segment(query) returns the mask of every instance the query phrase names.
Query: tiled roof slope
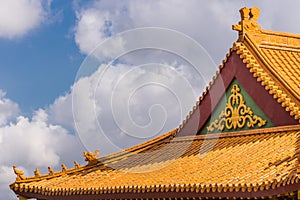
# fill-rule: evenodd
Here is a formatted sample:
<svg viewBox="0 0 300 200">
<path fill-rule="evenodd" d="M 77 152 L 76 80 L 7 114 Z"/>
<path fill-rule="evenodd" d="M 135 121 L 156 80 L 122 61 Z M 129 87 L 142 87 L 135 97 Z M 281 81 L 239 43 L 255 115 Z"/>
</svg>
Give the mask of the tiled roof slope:
<svg viewBox="0 0 300 200">
<path fill-rule="evenodd" d="M 292 115 L 296 119 L 300 121 L 300 35 L 292 37 L 291 34 L 271 32 L 272 31 L 261 31 L 260 35 L 252 34 L 245 34 L 245 42 L 240 42 L 236 45 L 241 57 L 245 59 L 246 63 L 250 63 L 247 66 L 253 74 L 269 92 L 271 94 L 273 94 L 275 99 Z"/>
<path fill-rule="evenodd" d="M 234 191 L 251 192 L 261 190 L 275 189 L 282 186 L 298 183 L 299 177 L 297 171 L 299 163 L 300 125 L 287 127 L 260 129 L 244 132 L 213 134 L 207 136 L 201 135 L 193 137 L 189 136 L 176 138 L 169 142 L 159 144 L 155 143 L 150 144 L 144 151 L 134 154 L 123 155 L 110 161 L 106 159 L 105 164 L 99 162 L 92 166 L 88 165 L 79 169 L 42 177 L 25 179 L 12 184 L 11 188 L 18 193 L 26 192 L 50 196 L 58 195 L 67 197 L 71 195 L 82 194 L 116 194 L 131 192 L 136 193 L 177 191 L 178 192 L 194 192 L 200 194 L 215 193 L 216 198 L 221 192 Z"/>
<path fill-rule="evenodd" d="M 270 31 L 262 31 L 260 35 L 250 35 L 250 40 L 253 41 L 258 49 L 257 53 L 259 53 L 261 57 L 262 62 L 268 67 L 270 73 L 276 75 L 276 77 L 282 84 L 285 88 L 289 89 L 291 93 L 299 105 L 300 97 L 300 35 L 291 34 L 285 33 L 281 33 Z"/>
</svg>

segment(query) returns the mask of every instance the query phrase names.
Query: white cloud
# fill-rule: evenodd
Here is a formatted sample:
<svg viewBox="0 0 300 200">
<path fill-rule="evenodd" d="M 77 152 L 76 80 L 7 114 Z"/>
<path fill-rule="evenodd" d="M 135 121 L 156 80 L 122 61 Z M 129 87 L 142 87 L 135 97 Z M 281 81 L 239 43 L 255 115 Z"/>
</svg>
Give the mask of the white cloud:
<svg viewBox="0 0 300 200">
<path fill-rule="evenodd" d="M 66 93 L 66 94 L 59 97 L 47 108 L 47 113 L 49 114 L 48 118 L 50 123 L 55 124 L 59 124 L 68 129 L 72 131 L 74 127 L 72 109 L 72 98 L 70 94 L 71 93 Z"/>
<path fill-rule="evenodd" d="M 195 102 L 196 98 L 196 93 L 199 93 L 199 87 L 200 77 L 196 78 L 190 67 L 175 64 L 169 65 L 162 65 L 154 64 L 139 66 L 134 66 L 123 64 L 118 64 L 108 68 L 104 63 L 90 76 L 85 77 L 78 80 L 73 87 L 73 110 L 75 118 L 77 130 L 85 147 L 91 151 L 95 149 L 100 149 L 100 154 L 104 155 L 142 142 L 172 129 L 179 125 Z M 69 94 L 63 99 L 72 98 Z"/>
<path fill-rule="evenodd" d="M 87 54 L 100 42 L 110 36 L 107 32 L 114 34 L 130 29 L 134 28 L 151 26 L 168 28 L 183 32 L 193 38 L 206 48 L 218 64 L 224 57 L 231 45 L 237 38 L 237 33 L 231 30 L 231 25 L 238 22 L 240 17 L 238 11 L 241 7 L 248 6 L 248 7 L 257 6 L 261 9 L 261 16 L 259 21 L 263 28 L 283 31 L 300 32 L 299 12 L 297 10 L 299 2 L 289 1 L 274 1 L 270 2 L 254 1 L 249 2 L 221 1 L 206 1 L 192 0 L 188 2 L 179 0 L 169 1 L 159 0 L 155 1 L 137 0 L 117 2 L 113 1 L 95 1 L 83 9 L 77 9 L 77 23 L 75 29 L 75 41 L 82 53 Z"/>
<path fill-rule="evenodd" d="M 13 119 L 18 115 L 19 111 L 19 109 L 18 104 L 17 104 L 4 96 L 7 94 L 1 90 L 0 91 L 0 126 L 5 124 L 9 121 Z M 0 138 L 0 144 L 1 142 L 1 136 Z"/>
<path fill-rule="evenodd" d="M 96 9 L 90 9 L 86 10 L 82 10 L 82 11 L 77 13 L 78 22 L 75 33 L 75 41 L 76 43 L 79 47 L 81 52 L 85 53 L 89 53 L 91 51 L 96 47 L 95 45 L 99 43 L 105 39 L 108 35 L 109 31 L 109 12 L 100 12 Z"/>
<path fill-rule="evenodd" d="M 16 195 L 12 192 L 14 191 L 9 190 L 9 184 L 10 184 L 14 181 L 16 176 L 15 175 L 13 171 L 11 166 L 6 166 L 0 165 L 0 189 L 1 199 L 17 199 Z M 23 168 L 18 168 L 23 170 L 25 169 Z"/>
<path fill-rule="evenodd" d="M 180 31 L 194 38 L 204 46 L 219 57 L 223 58 L 224 54 L 233 40 L 236 34 L 231 32 L 231 24 L 237 22 L 238 16 L 236 12 L 239 8 L 239 6 L 230 2 L 225 6 L 222 4 L 214 2 L 210 3 L 204 3 L 201 1 L 190 1 L 187 3 L 183 1 L 177 0 L 171 2 L 158 0 L 160 1 L 127 1 L 120 3 L 109 3 L 102 1 L 96 1 L 88 7 L 77 11 L 77 24 L 75 28 L 75 40 L 81 52 L 87 54 L 101 42 L 110 36 L 107 32 L 114 34 L 130 29 L 134 28 L 151 26 L 158 27 L 168 28 Z M 220 32 L 222 32 L 222 37 L 220 37 Z"/>
<path fill-rule="evenodd" d="M 199 93 L 200 89 L 199 85 L 201 81 L 190 68 L 184 65 L 173 63 L 169 66 L 166 62 L 164 65 L 134 66 L 123 64 L 118 64 L 111 67 L 103 74 L 106 65 L 102 64 L 89 76 L 80 78 L 71 88 L 71 92 L 57 98 L 54 103 L 47 108 L 46 112 L 42 110 L 38 111 L 33 118 L 31 123 L 48 124 L 58 124 L 62 127 L 66 127 L 70 130 L 74 130 L 73 114 L 75 115 L 76 127 L 82 142 L 88 150 L 93 151 L 99 148 L 101 156 L 144 141 L 152 137 L 170 130 L 177 126 L 185 116 L 195 102 L 197 96 L 192 92 Z M 105 134 L 101 136 L 99 126 Z M 74 156 L 82 155 L 79 153 L 73 152 Z M 64 134 L 65 129 L 59 130 Z M 165 124 L 159 123 L 165 120 Z M 54 154 L 51 160 L 55 160 Z M 128 108 L 128 114 L 126 110 L 123 110 Z M 187 79 L 187 83 L 183 78 Z"/>
<path fill-rule="evenodd" d="M 19 37 L 25 34 L 29 31 L 38 26 L 45 20 L 48 14 L 48 10 L 50 7 L 51 1 L 41 0 L 0 0 L 0 37 L 12 39 L 11 38 Z"/>
<path fill-rule="evenodd" d="M 10 199 L 16 196 L 9 191 L 8 185 L 14 181 L 16 176 L 14 174 L 12 168 L 13 165 L 17 165 L 19 169 L 23 170 L 26 176 L 32 176 L 34 168 L 39 167 L 42 173 L 47 173 L 47 166 L 52 166 L 55 170 L 60 170 L 60 164 L 65 162 L 68 167 L 73 167 L 72 160 L 77 160 L 82 163 L 83 159 L 81 155 L 83 149 L 78 139 L 59 124 L 53 124 L 48 121 L 49 115 L 44 109 L 38 109 L 33 115 L 31 119 L 20 115 L 15 119 L 4 124 L 3 123 L 0 127 L 0 188 L 1 198 Z M 17 104 L 6 98 L 3 94 L 0 98 L 0 104 L 4 102 L 8 105 L 7 110 L 9 105 L 13 105 L 17 108 Z M 9 112 L 6 112 L 8 116 L 5 116 L 5 113 L 1 113 L 6 119 L 11 116 Z"/>
</svg>

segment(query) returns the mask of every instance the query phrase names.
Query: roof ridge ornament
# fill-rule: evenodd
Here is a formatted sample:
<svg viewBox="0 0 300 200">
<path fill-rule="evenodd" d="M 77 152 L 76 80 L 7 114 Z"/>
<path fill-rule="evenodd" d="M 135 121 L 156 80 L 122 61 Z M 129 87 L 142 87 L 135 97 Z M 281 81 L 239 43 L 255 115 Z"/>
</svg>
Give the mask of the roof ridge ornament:
<svg viewBox="0 0 300 200">
<path fill-rule="evenodd" d="M 261 32 L 261 28 L 257 21 L 260 15 L 260 11 L 259 8 L 254 6 L 255 7 L 250 8 L 246 8 L 246 7 L 240 9 L 239 12 L 240 10 L 241 21 L 237 24 L 232 25 L 232 29 L 238 31 L 239 31 L 239 40 L 242 40 L 246 32 L 257 33 Z"/>
<path fill-rule="evenodd" d="M 61 172 L 66 172 L 67 170 L 67 168 L 65 164 L 63 164 L 65 163 L 61 164 L 61 169 L 62 167 Z"/>
<path fill-rule="evenodd" d="M 76 169 L 80 168 L 80 164 L 76 161 L 74 161 L 74 163 L 75 169 Z"/>
<path fill-rule="evenodd" d="M 16 180 L 17 181 L 26 179 L 25 175 L 24 177 L 24 172 L 22 170 L 18 170 L 15 164 L 13 167 L 13 169 L 15 174 L 17 175 Z"/>
<path fill-rule="evenodd" d="M 89 164 L 93 164 L 97 162 L 97 159 L 99 154 L 99 150 L 95 150 L 94 152 L 83 152 L 84 158 L 85 156 L 85 161 L 89 162 L 87 163 Z"/>
<path fill-rule="evenodd" d="M 54 175 L 55 171 L 53 170 L 51 166 L 48 166 L 49 175 Z"/>
<path fill-rule="evenodd" d="M 37 167 L 34 172 L 35 177 L 40 177 L 41 175 Z"/>
</svg>

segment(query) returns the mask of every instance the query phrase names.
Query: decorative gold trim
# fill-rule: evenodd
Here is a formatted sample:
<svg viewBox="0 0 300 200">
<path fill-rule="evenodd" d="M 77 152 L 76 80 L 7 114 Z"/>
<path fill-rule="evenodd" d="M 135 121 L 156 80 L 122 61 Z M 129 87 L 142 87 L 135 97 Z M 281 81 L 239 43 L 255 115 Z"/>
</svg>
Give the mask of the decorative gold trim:
<svg viewBox="0 0 300 200">
<path fill-rule="evenodd" d="M 266 124 L 266 120 L 262 119 L 263 118 L 256 116 L 258 115 L 253 115 L 251 108 L 246 105 L 244 99 L 243 95 L 240 93 L 240 89 L 238 85 L 234 84 L 231 90 L 231 94 L 228 99 L 225 109 L 221 112 L 218 119 L 214 121 L 207 127 L 207 131 L 211 132 L 215 130 L 219 130 L 220 131 L 224 130 L 225 126 L 228 130 L 234 129 L 241 128 L 243 128 L 246 124 L 248 128 L 253 128 L 256 124 L 260 127 Z"/>
</svg>

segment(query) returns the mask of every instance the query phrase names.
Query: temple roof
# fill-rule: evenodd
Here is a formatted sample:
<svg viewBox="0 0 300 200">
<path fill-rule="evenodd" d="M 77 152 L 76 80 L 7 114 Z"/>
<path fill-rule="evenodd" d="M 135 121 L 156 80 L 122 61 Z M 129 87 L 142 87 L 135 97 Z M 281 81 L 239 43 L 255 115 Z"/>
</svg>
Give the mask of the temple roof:
<svg viewBox="0 0 300 200">
<path fill-rule="evenodd" d="M 101 195 L 102 199 L 119 198 L 144 198 L 146 194 L 152 197 L 255 197 L 281 194 L 299 189 L 297 185 L 299 178 L 300 125 L 281 126 L 225 133 L 177 137 L 195 111 L 199 107 L 222 72 L 229 57 L 234 52 L 240 57 L 247 69 L 265 89 L 289 114 L 296 122 L 300 124 L 300 35 L 271 31 L 262 30 L 257 22 L 259 11 L 256 7 L 241 9 L 241 20 L 238 25 L 233 25 L 233 29 L 238 31 L 239 37 L 232 47 L 207 88 L 182 124 L 177 128 L 159 137 L 120 152 L 111 155 L 98 158 L 96 154 L 90 153 L 84 153 L 88 164 L 80 167 L 76 162 L 76 168 L 68 169 L 63 164 L 61 172 L 55 172 L 49 167 L 49 174 L 40 175 L 37 169 L 34 177 L 25 177 L 20 171 L 16 171 L 17 180 L 9 186 L 15 193 L 27 197 L 54 199 L 60 196 L 71 199 L 79 195 L 92 195 Z"/>
<path fill-rule="evenodd" d="M 112 194 L 129 193 L 164 192 L 173 191 L 199 193 L 203 196 L 213 193 L 215 197 L 222 196 L 227 192 L 250 192 L 261 190 L 272 190 L 299 182 L 298 168 L 299 162 L 299 151 L 300 125 L 287 126 L 289 127 L 259 129 L 248 131 L 192 136 L 179 137 L 170 141 L 168 137 L 163 137 L 157 142 L 143 144 L 133 151 L 129 151 L 110 157 L 99 158 L 94 164 L 52 174 L 24 179 L 12 184 L 10 188 L 19 193 L 32 193 L 32 197 L 38 197 L 38 195 L 53 196 L 58 195 L 66 197 L 78 194 L 102 194 L 112 199 Z M 189 197 L 193 197 L 192 194 L 185 194 Z M 172 136 L 172 132 L 166 135 Z"/>
</svg>

